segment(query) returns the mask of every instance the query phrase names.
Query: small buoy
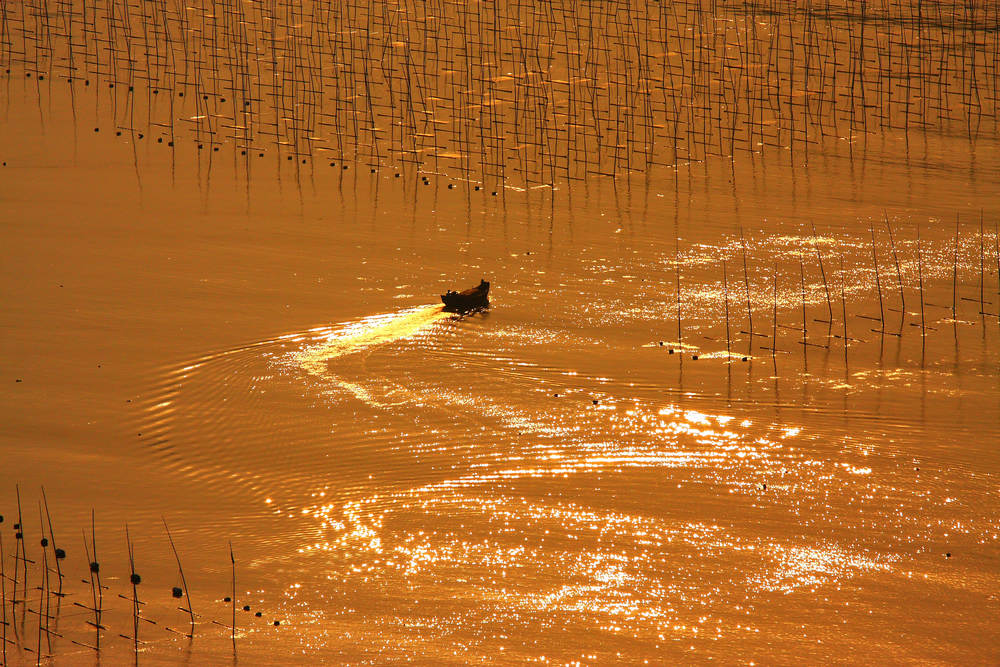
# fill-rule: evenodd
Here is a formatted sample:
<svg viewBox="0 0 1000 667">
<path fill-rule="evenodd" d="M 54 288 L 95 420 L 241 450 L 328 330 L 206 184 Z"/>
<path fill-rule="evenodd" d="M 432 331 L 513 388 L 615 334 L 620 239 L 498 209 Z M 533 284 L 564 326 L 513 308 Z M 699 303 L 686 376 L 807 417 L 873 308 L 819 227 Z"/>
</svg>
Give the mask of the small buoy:
<svg viewBox="0 0 1000 667">
<path fill-rule="evenodd" d="M 182 597 L 183 593 L 183 592 L 182 588 L 176 586 L 172 588 L 172 597 L 174 598 L 178 598 Z"/>
<path fill-rule="evenodd" d="M 698 360 L 699 356 L 700 355 L 692 355 L 692 359 L 694 360 Z"/>
<path fill-rule="evenodd" d="M 130 93 L 134 91 L 134 87 L 130 85 L 128 89 Z"/>
<path fill-rule="evenodd" d="M 255 617 L 259 618 L 262 616 L 262 612 L 259 611 L 255 613 Z"/>
<path fill-rule="evenodd" d="M 246 155 L 246 150 L 241 150 L 241 155 Z"/>
<path fill-rule="evenodd" d="M 244 611 L 250 611 L 251 609 L 252 608 L 248 605 L 244 605 L 243 608 Z"/>
<path fill-rule="evenodd" d="M 264 157 L 264 153 L 262 151 L 258 156 L 259 158 L 263 158 Z"/>
<path fill-rule="evenodd" d="M 946 558 L 951 558 L 951 552 L 947 552 L 946 554 Z"/>
<path fill-rule="evenodd" d="M 116 131 L 116 136 L 121 136 L 122 132 L 119 130 L 120 131 Z"/>
<path fill-rule="evenodd" d="M 144 138 L 144 134 L 140 133 L 138 135 L 138 139 L 140 139 L 140 140 Z"/>
<path fill-rule="evenodd" d="M 302 164 L 306 164 L 307 160 L 306 159 L 302 159 Z"/>
<path fill-rule="evenodd" d="M 55 557 L 60 560 L 65 559 L 66 555 L 66 551 L 61 548 L 56 548 L 55 551 Z"/>
<path fill-rule="evenodd" d="M 97 127 L 95 127 L 94 130 L 95 134 L 97 132 L 99 132 L 99 128 Z"/>
<path fill-rule="evenodd" d="M 480 189 L 480 185 L 479 187 L 478 185 L 474 187 L 475 191 L 479 191 Z"/>
<path fill-rule="evenodd" d="M 232 600 L 232 598 L 228 596 L 224 598 L 224 602 L 231 602 Z"/>
<path fill-rule="evenodd" d="M 395 178 L 399 178 L 401 174 L 397 173 L 395 174 L 394 175 Z"/>
<path fill-rule="evenodd" d="M 497 192 L 495 191 L 494 191 L 490 194 L 493 196 L 497 196 Z"/>
<path fill-rule="evenodd" d="M 20 540 L 23 539 L 23 533 L 19 531 L 15 533 L 15 538 L 16 540 Z"/>
<path fill-rule="evenodd" d="M 168 146 L 172 147 L 174 146 L 174 142 L 173 141 L 169 141 L 168 144 Z"/>
<path fill-rule="evenodd" d="M 448 187 L 448 189 L 453 189 L 454 187 L 454 185 L 453 184 L 449 184 Z"/>
<path fill-rule="evenodd" d="M 661 348 L 664 344 L 663 341 L 659 341 L 658 343 Z"/>
<path fill-rule="evenodd" d="M 289 161 L 291 161 L 292 160 L 292 156 L 288 156 L 287 159 Z"/>
<path fill-rule="evenodd" d="M 348 169 L 348 165 L 343 165 L 343 169 L 346 170 Z"/>
<path fill-rule="evenodd" d="M 13 526 L 14 530 L 20 530 L 21 528 L 21 527 L 20 523 L 15 523 Z"/>
<path fill-rule="evenodd" d="M 40 543 L 43 548 L 48 546 L 49 542 L 48 539 L 43 537 L 40 541 Z"/>
<path fill-rule="evenodd" d="M 162 137 L 158 137 L 157 139 L 157 143 L 162 143 L 163 141 Z"/>
<path fill-rule="evenodd" d="M 4 519 L 3 515 L 0 515 L 0 523 L 3 523 Z"/>
<path fill-rule="evenodd" d="M 141 583 L 141 579 L 140 575 L 136 573 L 132 573 L 130 576 L 130 581 L 133 586 L 138 585 Z"/>
<path fill-rule="evenodd" d="M 592 401 L 593 405 L 598 405 L 598 401 L 599 400 L 595 399 Z"/>
<path fill-rule="evenodd" d="M 100 569 L 99 562 L 95 561 L 94 561 L 89 564 L 89 569 L 91 573 L 99 573 Z"/>
<path fill-rule="evenodd" d="M 184 92 L 179 92 L 179 97 L 183 97 L 184 96 Z"/>
<path fill-rule="evenodd" d="M 669 354 L 674 354 L 674 348 L 673 350 L 672 348 L 668 350 Z"/>
<path fill-rule="evenodd" d="M 198 146 L 197 146 L 199 150 L 202 149 L 203 149 L 203 144 L 198 144 Z"/>
<path fill-rule="evenodd" d="M 741 360 L 744 362 L 746 362 L 748 360 L 747 357 L 743 356 Z"/>
<path fill-rule="evenodd" d="M 560 394 L 558 393 L 553 394 L 554 397 L 560 397 Z"/>
<path fill-rule="evenodd" d="M 376 173 L 376 169 L 372 168 L 370 171 L 370 173 Z"/>
<path fill-rule="evenodd" d="M 280 625 L 280 621 L 276 620 L 273 623 L 274 626 L 278 626 Z"/>
</svg>

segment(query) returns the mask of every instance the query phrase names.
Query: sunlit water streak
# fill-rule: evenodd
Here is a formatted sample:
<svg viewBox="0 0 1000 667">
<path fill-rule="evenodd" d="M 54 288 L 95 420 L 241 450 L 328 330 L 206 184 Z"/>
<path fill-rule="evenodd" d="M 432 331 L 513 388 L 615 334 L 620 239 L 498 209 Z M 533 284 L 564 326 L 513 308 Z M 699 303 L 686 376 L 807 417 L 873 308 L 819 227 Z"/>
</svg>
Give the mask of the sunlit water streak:
<svg viewBox="0 0 1000 667">
<path fill-rule="evenodd" d="M 179 474 L 251 485 L 259 510 L 296 520 L 255 565 L 279 566 L 299 581 L 286 595 L 286 606 L 320 628 L 331 610 L 302 607 L 301 583 L 322 588 L 329 580 L 355 603 L 409 589 L 417 601 L 398 601 L 400 617 L 382 628 L 387 632 L 431 615 L 433 631 L 470 637 L 471 646 L 496 642 L 491 629 L 558 622 L 642 641 L 739 637 L 761 630 L 753 611 L 762 598 L 801 595 L 793 605 L 809 606 L 808 595 L 842 587 L 855 578 L 899 577 L 920 567 L 921 554 L 951 535 L 983 545 L 996 537 L 997 523 L 977 507 L 938 493 L 957 480 L 986 494 L 985 480 L 966 477 L 961 470 L 937 471 L 922 485 L 913 485 L 911 459 L 870 445 L 866 434 L 816 428 L 796 421 L 759 420 L 744 409 L 709 413 L 666 398 L 630 395 L 629 382 L 531 360 L 537 345 L 587 350 L 599 340 L 556 327 L 497 322 L 488 314 L 457 319 L 435 306 L 421 306 L 277 337 L 206 357 L 169 374 L 166 384 L 183 379 L 185 390 L 149 406 L 153 421 L 167 425 Z M 209 456 L 192 448 L 194 432 L 179 423 L 173 400 L 200 414 L 196 431 L 223 437 Z M 220 396 L 219 378 L 238 392 Z"/>
</svg>

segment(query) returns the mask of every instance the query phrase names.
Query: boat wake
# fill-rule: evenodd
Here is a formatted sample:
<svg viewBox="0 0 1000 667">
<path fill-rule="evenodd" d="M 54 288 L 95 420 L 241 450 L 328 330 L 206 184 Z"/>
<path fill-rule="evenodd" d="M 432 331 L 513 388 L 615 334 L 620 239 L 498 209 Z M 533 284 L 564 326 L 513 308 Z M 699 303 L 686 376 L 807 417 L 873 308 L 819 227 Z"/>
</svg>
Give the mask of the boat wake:
<svg viewBox="0 0 1000 667">
<path fill-rule="evenodd" d="M 436 323 L 454 316 L 446 312 L 443 305 L 427 305 L 395 313 L 372 315 L 345 326 L 310 332 L 318 339 L 290 355 L 292 364 L 319 380 L 327 387 L 335 387 L 350 394 L 360 401 L 376 408 L 386 408 L 388 403 L 376 397 L 368 388 L 357 382 L 352 382 L 334 371 L 331 362 L 342 357 L 370 351 L 374 348 L 385 346 L 416 337 L 425 332 Z"/>
<path fill-rule="evenodd" d="M 444 311 L 444 305 L 427 305 L 395 313 L 370 316 L 349 325 L 323 331 L 312 330 L 310 334 L 319 334 L 319 340 L 293 355 L 301 368 L 313 376 L 329 377 L 329 361 L 334 359 L 414 337 L 437 322 L 454 316 Z"/>
</svg>

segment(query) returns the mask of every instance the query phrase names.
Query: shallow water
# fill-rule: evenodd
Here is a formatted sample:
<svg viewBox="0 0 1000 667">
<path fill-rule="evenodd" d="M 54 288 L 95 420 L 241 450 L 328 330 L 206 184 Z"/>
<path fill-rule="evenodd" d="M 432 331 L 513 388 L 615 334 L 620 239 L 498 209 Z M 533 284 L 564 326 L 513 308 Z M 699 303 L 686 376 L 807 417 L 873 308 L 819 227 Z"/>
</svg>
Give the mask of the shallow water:
<svg viewBox="0 0 1000 667">
<path fill-rule="evenodd" d="M 33 96 L 12 96 L 0 133 L 3 155 L 2 388 L 3 541 L 10 584 L 16 484 L 20 484 L 28 557 L 39 560 L 39 487 L 44 485 L 56 536 L 67 549 L 65 593 L 43 642 L 59 662 L 91 661 L 90 590 L 81 534 L 95 530 L 108 589 L 102 662 L 133 660 L 125 522 L 143 578 L 140 663 L 230 660 L 230 543 L 237 563 L 237 600 L 263 616 L 238 610 L 238 662 L 487 662 L 995 662 L 998 570 L 996 500 L 1000 417 L 1000 300 L 996 140 L 888 133 L 809 157 L 783 150 L 530 190 L 477 191 L 466 181 L 433 174 L 425 186 L 413 170 L 309 167 L 297 181 L 286 170 L 248 173 L 231 160 L 81 131 L 56 94 L 42 121 Z M 11 664 L 34 662 L 43 590 L 29 589 L 28 603 L 13 605 Z M 481 279 L 492 280 L 491 309 L 462 317 L 441 312 L 437 294 Z M 170 524 L 199 618 L 193 643 L 175 633 L 188 622 L 168 590 L 180 581 L 160 517 Z M 36 562 L 28 586 L 42 585 Z"/>
</svg>

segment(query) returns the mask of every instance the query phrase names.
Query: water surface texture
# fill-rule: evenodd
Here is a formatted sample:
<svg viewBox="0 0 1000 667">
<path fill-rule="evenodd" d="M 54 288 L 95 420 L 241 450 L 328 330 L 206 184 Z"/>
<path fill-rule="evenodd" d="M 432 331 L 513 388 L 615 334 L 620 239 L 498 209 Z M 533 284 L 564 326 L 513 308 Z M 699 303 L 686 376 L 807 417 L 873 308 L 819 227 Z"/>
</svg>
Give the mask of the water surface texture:
<svg viewBox="0 0 1000 667">
<path fill-rule="evenodd" d="M 4 663 L 214 664 L 387 663 L 997 663 L 1000 406 L 1000 154 L 996 135 L 997 13 L 990 3 L 844 7 L 836 3 L 621 3 L 600 7 L 408 3 L 87 3 L 78 6 L 23 3 L 3 8 L 0 222 L 2 226 L 0 436 Z M 439 294 L 479 283 L 491 280 L 491 308 L 463 315 L 444 312 Z"/>
</svg>

